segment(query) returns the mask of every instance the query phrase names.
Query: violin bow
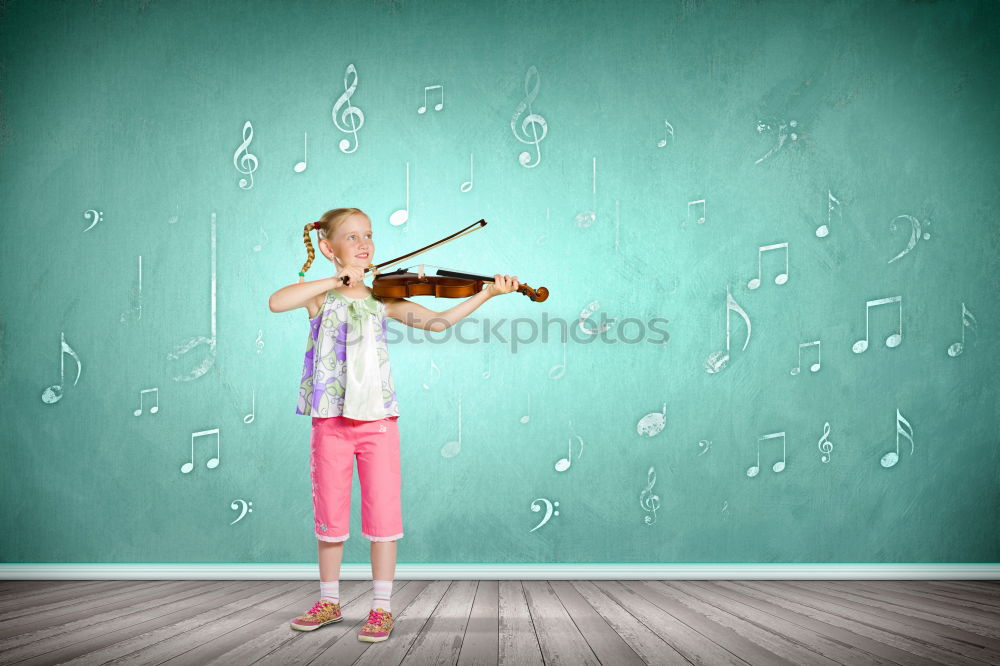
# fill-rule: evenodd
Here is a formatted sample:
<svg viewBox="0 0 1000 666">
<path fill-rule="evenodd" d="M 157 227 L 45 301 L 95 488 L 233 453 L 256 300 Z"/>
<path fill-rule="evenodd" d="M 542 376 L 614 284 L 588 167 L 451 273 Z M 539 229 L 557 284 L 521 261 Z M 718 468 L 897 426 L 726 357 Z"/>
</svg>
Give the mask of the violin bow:
<svg viewBox="0 0 1000 666">
<path fill-rule="evenodd" d="M 483 219 L 481 219 L 476 222 L 463 229 L 422 248 L 377 265 L 371 264 L 363 270 L 365 272 L 372 271 L 374 275 L 378 275 L 381 268 L 395 264 L 462 236 L 477 230 L 488 223 Z"/>
</svg>

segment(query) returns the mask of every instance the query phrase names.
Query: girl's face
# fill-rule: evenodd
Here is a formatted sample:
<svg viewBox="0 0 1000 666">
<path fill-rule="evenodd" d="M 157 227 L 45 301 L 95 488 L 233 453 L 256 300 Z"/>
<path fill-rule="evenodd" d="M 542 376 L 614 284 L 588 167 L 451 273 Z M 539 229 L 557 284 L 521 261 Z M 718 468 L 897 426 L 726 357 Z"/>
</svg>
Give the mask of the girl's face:
<svg viewBox="0 0 1000 666">
<path fill-rule="evenodd" d="M 347 265 L 353 265 L 365 267 L 372 263 L 375 251 L 370 221 L 367 216 L 355 213 L 350 216 L 339 226 L 333 238 L 324 239 L 319 242 L 323 254 L 332 260 L 338 268 Z"/>
</svg>

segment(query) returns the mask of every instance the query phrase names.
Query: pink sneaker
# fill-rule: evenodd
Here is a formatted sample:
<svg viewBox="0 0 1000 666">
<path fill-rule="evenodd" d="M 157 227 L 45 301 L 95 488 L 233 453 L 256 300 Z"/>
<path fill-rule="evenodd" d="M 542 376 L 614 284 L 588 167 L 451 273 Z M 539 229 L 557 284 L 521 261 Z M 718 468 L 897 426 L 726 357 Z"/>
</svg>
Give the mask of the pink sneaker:
<svg viewBox="0 0 1000 666">
<path fill-rule="evenodd" d="M 340 604 L 333 603 L 325 600 L 320 600 L 306 613 L 293 619 L 289 625 L 294 629 L 302 631 L 312 631 L 326 624 L 341 621 L 343 618 L 341 613 Z"/>
<path fill-rule="evenodd" d="M 370 610 L 368 618 L 365 624 L 358 634 L 359 641 L 374 642 L 384 641 L 388 638 L 394 623 L 392 613 L 381 608 Z"/>
</svg>

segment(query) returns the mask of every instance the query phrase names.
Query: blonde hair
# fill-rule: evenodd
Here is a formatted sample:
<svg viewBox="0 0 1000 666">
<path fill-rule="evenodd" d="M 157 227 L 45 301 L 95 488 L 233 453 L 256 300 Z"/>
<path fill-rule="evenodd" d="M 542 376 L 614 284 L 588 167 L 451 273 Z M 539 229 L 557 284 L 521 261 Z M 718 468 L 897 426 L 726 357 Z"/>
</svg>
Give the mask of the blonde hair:
<svg viewBox="0 0 1000 666">
<path fill-rule="evenodd" d="M 358 208 L 339 208 L 329 210 L 321 216 L 320 220 L 306 224 L 304 230 L 303 237 L 307 252 L 308 258 L 299 273 L 299 283 L 303 282 L 305 273 L 311 265 L 315 257 L 315 252 L 311 242 L 310 232 L 313 228 L 318 230 L 318 240 L 332 238 L 335 234 L 338 227 L 350 216 L 354 214 L 369 216 Z"/>
</svg>

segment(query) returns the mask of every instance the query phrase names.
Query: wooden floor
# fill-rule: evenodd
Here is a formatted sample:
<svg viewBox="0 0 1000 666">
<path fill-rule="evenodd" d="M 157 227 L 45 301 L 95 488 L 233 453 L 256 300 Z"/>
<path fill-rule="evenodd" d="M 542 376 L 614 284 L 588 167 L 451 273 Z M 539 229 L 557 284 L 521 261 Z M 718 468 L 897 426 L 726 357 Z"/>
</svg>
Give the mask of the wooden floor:
<svg viewBox="0 0 1000 666">
<path fill-rule="evenodd" d="M 397 620 L 388 641 L 363 643 L 356 637 L 371 604 L 372 581 L 341 580 L 340 589 L 344 620 L 308 633 L 292 630 L 287 623 L 319 599 L 319 581 L 0 581 L 0 664 L 123 663 L 148 664 L 574 664 L 902 664 L 1000 664 L 1000 581 L 679 581 L 395 580 L 390 603 Z"/>
</svg>

